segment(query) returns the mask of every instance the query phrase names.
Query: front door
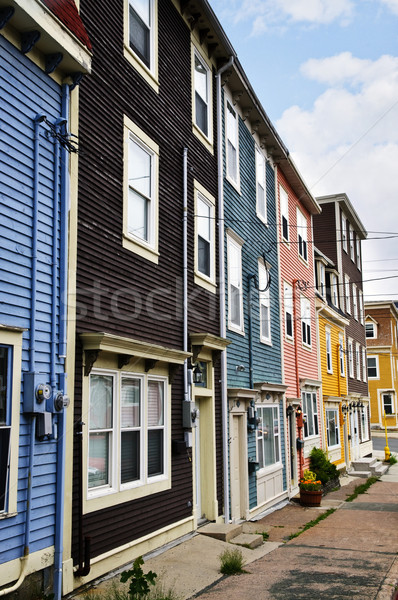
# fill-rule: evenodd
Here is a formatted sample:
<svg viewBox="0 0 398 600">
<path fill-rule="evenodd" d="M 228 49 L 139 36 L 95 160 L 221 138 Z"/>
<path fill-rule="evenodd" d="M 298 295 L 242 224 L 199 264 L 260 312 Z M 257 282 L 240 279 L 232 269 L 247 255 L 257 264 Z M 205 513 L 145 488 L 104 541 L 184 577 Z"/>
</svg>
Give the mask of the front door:
<svg viewBox="0 0 398 600">
<path fill-rule="evenodd" d="M 232 418 L 231 433 L 231 499 L 231 520 L 236 522 L 246 518 L 247 503 L 246 499 L 247 495 L 247 471 L 244 467 L 246 454 L 244 432 L 243 428 L 245 423 L 245 416 L 241 415 L 234 415 Z"/>
</svg>

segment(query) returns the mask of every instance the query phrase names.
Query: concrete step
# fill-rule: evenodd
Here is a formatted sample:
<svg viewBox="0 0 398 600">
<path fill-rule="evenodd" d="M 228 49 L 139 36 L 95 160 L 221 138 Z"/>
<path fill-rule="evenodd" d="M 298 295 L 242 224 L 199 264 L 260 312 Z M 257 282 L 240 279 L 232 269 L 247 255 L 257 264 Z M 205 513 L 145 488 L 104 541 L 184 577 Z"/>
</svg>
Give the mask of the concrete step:
<svg viewBox="0 0 398 600">
<path fill-rule="evenodd" d="M 368 478 L 372 475 L 371 471 L 361 471 L 349 470 L 348 473 L 349 475 L 354 477 L 363 478 L 367 479 Z"/>
<path fill-rule="evenodd" d="M 233 538 L 241 534 L 243 529 L 242 524 L 229 524 L 219 523 L 221 524 L 213 523 L 209 523 L 198 529 L 198 533 L 204 535 L 226 542 L 228 542 Z"/>
<path fill-rule="evenodd" d="M 369 458 L 363 458 L 351 461 L 351 469 L 358 471 L 372 470 L 372 467 L 378 462 L 376 458 L 371 457 Z"/>
<path fill-rule="evenodd" d="M 252 549 L 259 547 L 263 544 L 263 539 L 262 535 L 256 534 L 242 533 L 231 539 L 231 543 L 237 545 Z"/>
<path fill-rule="evenodd" d="M 378 462 L 374 469 L 372 467 L 372 472 L 375 476 L 379 477 L 383 475 L 388 471 L 389 465 L 383 464 L 382 462 Z"/>
</svg>

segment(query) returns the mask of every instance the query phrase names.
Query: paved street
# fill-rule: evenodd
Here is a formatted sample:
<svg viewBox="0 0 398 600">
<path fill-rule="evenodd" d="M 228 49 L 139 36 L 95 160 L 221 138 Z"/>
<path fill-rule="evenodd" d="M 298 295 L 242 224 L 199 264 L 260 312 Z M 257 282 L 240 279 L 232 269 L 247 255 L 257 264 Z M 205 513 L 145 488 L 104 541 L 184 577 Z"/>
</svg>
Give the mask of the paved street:
<svg viewBox="0 0 398 600">
<path fill-rule="evenodd" d="M 374 450 L 379 451 L 384 451 L 384 446 L 385 448 L 386 442 L 385 435 L 378 435 L 377 437 L 372 435 L 372 441 Z M 392 437 L 390 433 L 388 436 L 388 446 L 391 452 L 398 452 L 398 437 Z"/>
</svg>

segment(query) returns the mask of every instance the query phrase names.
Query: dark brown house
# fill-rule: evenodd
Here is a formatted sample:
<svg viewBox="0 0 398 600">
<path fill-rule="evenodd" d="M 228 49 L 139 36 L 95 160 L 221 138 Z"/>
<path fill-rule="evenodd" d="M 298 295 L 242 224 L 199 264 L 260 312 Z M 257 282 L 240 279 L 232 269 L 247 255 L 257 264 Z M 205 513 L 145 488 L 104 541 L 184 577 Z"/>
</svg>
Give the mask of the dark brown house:
<svg viewBox="0 0 398 600">
<path fill-rule="evenodd" d="M 64 593 L 165 543 L 194 530 L 201 519 L 221 520 L 224 512 L 222 414 L 220 383 L 220 355 L 228 343 L 220 337 L 217 256 L 217 150 L 215 73 L 226 57 L 218 36 L 220 32 L 209 23 L 202 3 L 196 3 L 195 13 L 170 0 L 156 0 L 103 3 L 81 0 L 80 7 L 93 47 L 93 74 L 80 83 L 80 149 L 78 195 L 76 322 L 76 362 L 73 404 L 73 478 L 70 497 L 66 499 L 66 529 L 71 531 L 65 545 Z M 68 437 L 72 448 L 72 426 Z"/>
<path fill-rule="evenodd" d="M 314 216 L 314 242 L 317 248 L 333 262 L 334 268 L 324 273 L 317 272 L 318 289 L 323 278 L 326 289 L 326 294 L 332 306 L 342 312 L 348 320 L 345 330 L 345 349 L 347 368 L 347 382 L 348 394 L 345 404 L 350 422 L 350 433 L 351 461 L 371 453 L 369 401 L 367 377 L 366 346 L 364 319 L 364 302 L 363 295 L 361 242 L 367 237 L 367 233 L 358 215 L 345 193 L 316 198 L 322 209 L 321 214 Z M 317 264 L 321 268 L 321 260 Z"/>
</svg>

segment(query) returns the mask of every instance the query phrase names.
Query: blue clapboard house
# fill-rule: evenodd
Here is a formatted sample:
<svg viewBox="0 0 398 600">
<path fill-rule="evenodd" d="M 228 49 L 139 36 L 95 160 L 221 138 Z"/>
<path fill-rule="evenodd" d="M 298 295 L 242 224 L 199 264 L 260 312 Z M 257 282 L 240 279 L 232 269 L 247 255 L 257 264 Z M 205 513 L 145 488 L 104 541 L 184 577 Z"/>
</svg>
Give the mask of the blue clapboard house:
<svg viewBox="0 0 398 600">
<path fill-rule="evenodd" d="M 74 351 L 67 346 L 68 238 L 68 219 L 73 198 L 70 194 L 70 157 L 78 148 L 69 134 L 69 122 L 76 93 L 72 91 L 82 74 L 90 69 L 89 41 L 73 1 L 58 2 L 12 1 L 0 4 L 0 491 L 0 595 L 16 592 L 27 599 L 29 582 L 60 598 L 62 593 L 63 506 L 65 461 L 65 431 L 68 406 L 66 361 Z"/>
</svg>

